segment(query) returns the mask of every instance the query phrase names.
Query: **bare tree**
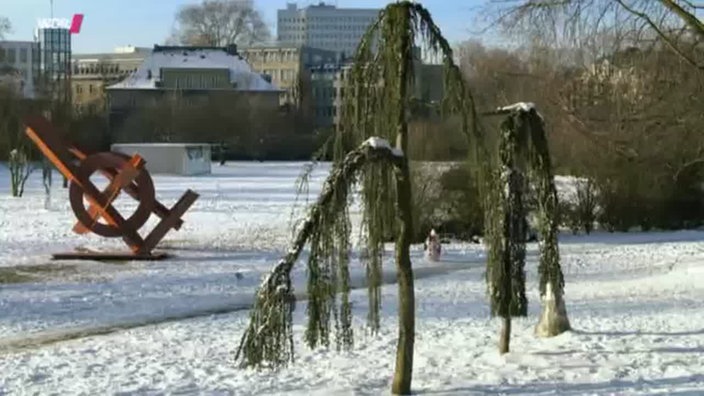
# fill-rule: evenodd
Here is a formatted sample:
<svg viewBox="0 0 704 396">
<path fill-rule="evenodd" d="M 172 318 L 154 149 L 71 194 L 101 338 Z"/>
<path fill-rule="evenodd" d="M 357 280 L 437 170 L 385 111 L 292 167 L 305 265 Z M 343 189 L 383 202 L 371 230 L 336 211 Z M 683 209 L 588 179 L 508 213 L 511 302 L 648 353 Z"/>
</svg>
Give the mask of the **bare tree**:
<svg viewBox="0 0 704 396">
<path fill-rule="evenodd" d="M 699 22 L 686 17 L 696 12 L 697 2 L 629 0 L 569 0 L 559 1 L 537 0 L 486 1 L 500 33 L 513 37 L 522 48 L 514 51 L 527 66 L 522 69 L 511 66 L 509 74 L 500 75 L 496 66 L 477 73 L 477 60 L 470 61 L 466 72 L 492 89 L 480 91 L 485 95 L 514 97 L 522 90 L 530 95 L 531 100 L 541 104 L 541 111 L 550 121 L 550 145 L 561 170 L 593 180 L 599 193 L 599 221 L 606 229 L 626 231 L 634 227 L 680 228 L 700 224 L 703 218 L 697 181 L 704 175 L 699 168 L 682 180 L 677 173 L 704 157 L 704 141 L 695 132 L 702 129 L 701 101 L 704 85 L 704 45 Z M 480 61 L 484 53 L 475 50 L 472 55 Z"/>
<path fill-rule="evenodd" d="M 10 172 L 10 179 L 11 193 L 13 197 L 22 197 L 25 183 L 34 169 L 30 157 L 30 147 L 22 131 L 21 120 L 23 113 L 26 109 L 25 104 L 17 90 L 10 86 L 5 86 L 0 83 L 0 158 L 7 158 L 7 167 Z"/>
<path fill-rule="evenodd" d="M 0 40 L 4 39 L 5 35 L 11 31 L 11 24 L 9 20 L 5 17 L 0 16 Z"/>
<path fill-rule="evenodd" d="M 704 41 L 704 25 L 695 14 L 696 10 L 704 7 L 704 3 L 699 1 L 677 0 L 570 0 L 556 1 L 552 0 L 488 0 L 488 11 L 484 15 L 491 15 L 491 24 L 507 31 L 518 33 L 532 40 L 540 39 L 558 46 L 568 46 L 579 42 L 581 47 L 588 43 L 594 48 L 604 44 L 603 38 L 606 37 L 609 43 L 628 46 L 650 43 L 663 43 L 680 58 L 700 70 L 704 70 L 704 60 L 697 56 L 696 48 L 701 46 Z M 607 47 L 602 49 L 608 53 L 622 48 Z"/>
<path fill-rule="evenodd" d="M 259 11 L 255 8 L 252 0 L 203 0 L 200 4 L 188 5 L 182 7 L 176 16 L 176 28 L 174 34 L 174 40 L 185 45 L 225 46 L 231 44 L 251 45 L 257 43 L 264 42 L 271 37 L 271 33 Z"/>
</svg>

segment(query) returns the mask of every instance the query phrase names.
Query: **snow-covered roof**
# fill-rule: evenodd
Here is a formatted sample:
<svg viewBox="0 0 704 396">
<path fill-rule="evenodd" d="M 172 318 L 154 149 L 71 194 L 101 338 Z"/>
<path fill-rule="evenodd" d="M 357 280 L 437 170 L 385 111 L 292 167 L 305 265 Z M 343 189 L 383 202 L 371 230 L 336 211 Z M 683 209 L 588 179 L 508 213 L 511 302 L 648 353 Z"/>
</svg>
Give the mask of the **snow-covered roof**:
<svg viewBox="0 0 704 396">
<path fill-rule="evenodd" d="M 156 83 L 159 79 L 161 69 L 167 68 L 176 69 L 180 68 L 189 69 L 230 69 L 230 81 L 237 90 L 250 91 L 280 91 L 277 87 L 267 81 L 259 74 L 253 71 L 248 63 L 237 54 L 233 54 L 224 48 L 207 47 L 203 48 L 193 47 L 155 47 L 154 51 L 149 54 L 137 70 L 122 81 L 111 86 L 107 89 L 157 89 Z"/>
</svg>

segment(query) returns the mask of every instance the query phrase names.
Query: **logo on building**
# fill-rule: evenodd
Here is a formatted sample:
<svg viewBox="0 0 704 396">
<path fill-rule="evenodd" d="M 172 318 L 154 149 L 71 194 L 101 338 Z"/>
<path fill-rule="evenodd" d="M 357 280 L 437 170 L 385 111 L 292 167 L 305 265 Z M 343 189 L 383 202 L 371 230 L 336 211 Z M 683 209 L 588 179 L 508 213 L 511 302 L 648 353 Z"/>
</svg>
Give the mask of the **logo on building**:
<svg viewBox="0 0 704 396">
<path fill-rule="evenodd" d="M 78 34 L 80 31 L 84 16 L 83 14 L 74 14 L 72 19 L 70 20 L 66 18 L 43 18 L 38 20 L 37 25 L 38 29 L 65 29 L 69 30 L 71 34 Z"/>
</svg>

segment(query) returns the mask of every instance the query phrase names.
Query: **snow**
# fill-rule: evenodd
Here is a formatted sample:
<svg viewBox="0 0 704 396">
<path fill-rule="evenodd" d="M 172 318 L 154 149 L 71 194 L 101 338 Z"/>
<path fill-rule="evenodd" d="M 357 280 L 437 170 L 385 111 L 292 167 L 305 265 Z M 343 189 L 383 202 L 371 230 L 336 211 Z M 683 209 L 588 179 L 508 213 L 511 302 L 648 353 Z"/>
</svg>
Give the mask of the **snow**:
<svg viewBox="0 0 704 396">
<path fill-rule="evenodd" d="M 231 83 L 236 84 L 238 90 L 255 91 L 274 91 L 279 89 L 268 82 L 260 75 L 254 72 L 246 60 L 237 55 L 228 54 L 224 49 L 167 49 L 151 52 L 135 72 L 122 81 L 107 88 L 110 89 L 155 89 L 162 68 L 217 69 L 229 69 Z"/>
<path fill-rule="evenodd" d="M 402 148 L 392 147 L 388 140 L 382 138 L 376 137 L 371 137 L 362 144 L 370 145 L 369 146 L 375 149 L 387 149 L 391 151 L 392 155 L 399 157 L 403 157 L 404 155 Z"/>
<path fill-rule="evenodd" d="M 511 111 L 519 109 L 525 112 L 529 112 L 530 110 L 535 108 L 535 107 L 534 103 L 530 102 L 517 102 L 517 103 L 510 105 L 498 108 L 499 111 Z"/>
<path fill-rule="evenodd" d="M 8 197 L 8 172 L 0 166 L 0 270 L 20 265 L 76 266 L 66 273 L 42 273 L 48 280 L 0 285 L 0 394 L 158 394 L 162 393 L 292 395 L 388 394 L 397 339 L 396 319 L 397 297 L 395 284 L 382 287 L 383 307 L 380 335 L 372 336 L 365 331 L 366 289 L 352 291 L 356 346 L 349 352 L 321 349 L 312 351 L 303 346 L 306 304 L 301 300 L 294 315 L 297 362 L 277 372 L 238 369 L 232 358 L 248 319 L 247 307 L 260 280 L 288 249 L 295 182 L 303 163 L 231 163 L 224 167 L 213 166 L 214 174 L 200 177 L 155 176 L 158 197 L 169 207 L 187 187 L 202 195 L 185 217 L 182 230 L 169 232 L 162 246 L 177 257 L 158 263 L 49 263 L 48 254 L 82 246 L 121 249 L 122 241 L 70 233 L 74 220 L 63 189 L 54 185 L 52 210 L 44 210 L 44 194 L 39 171 L 31 176 L 24 199 Z M 425 262 L 421 246 L 413 246 L 417 311 L 413 390 L 420 394 L 551 394 L 570 395 L 597 394 L 639 395 L 654 394 L 700 394 L 704 386 L 704 320 L 701 315 L 701 302 L 704 297 L 704 231 L 617 234 L 598 233 L 587 236 L 562 235 L 560 247 L 566 283 L 565 295 L 567 311 L 574 331 L 552 338 L 538 338 L 533 334 L 540 312 L 537 279 L 537 244 L 528 244 L 527 281 L 529 317 L 514 320 L 510 354 L 500 356 L 497 351 L 499 322 L 489 318 L 483 270 L 484 250 L 480 245 L 452 243 L 443 246 L 443 259 L 438 263 Z M 321 164 L 312 175 L 310 194 L 316 196 L 330 164 Z M 305 272 L 300 264 L 294 271 L 295 292 L 301 297 Z M 351 266 L 357 287 L 364 271 L 354 252 Z M 385 260 L 385 281 L 394 280 L 390 246 Z M 124 211 L 134 206 L 126 199 L 117 203 Z M 305 213 L 297 209 L 295 219 Z M 141 322 L 149 325 L 130 327 Z"/>
</svg>

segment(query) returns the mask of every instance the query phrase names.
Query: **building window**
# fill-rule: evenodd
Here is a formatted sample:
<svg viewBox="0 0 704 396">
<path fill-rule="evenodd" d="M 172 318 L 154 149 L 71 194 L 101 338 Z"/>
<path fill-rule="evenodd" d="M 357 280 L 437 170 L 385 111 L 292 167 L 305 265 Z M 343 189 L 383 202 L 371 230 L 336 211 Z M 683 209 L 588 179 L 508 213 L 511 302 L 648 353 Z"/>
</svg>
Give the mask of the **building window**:
<svg viewBox="0 0 704 396">
<path fill-rule="evenodd" d="M 89 92 L 90 94 L 94 93 L 94 88 L 93 84 L 89 84 Z"/>
<path fill-rule="evenodd" d="M 7 62 L 11 64 L 14 64 L 16 61 L 16 53 L 14 48 L 7 48 L 6 51 Z"/>
<path fill-rule="evenodd" d="M 26 48 L 20 48 L 19 51 L 19 62 L 22 63 L 27 63 L 28 61 L 28 49 Z"/>
</svg>

